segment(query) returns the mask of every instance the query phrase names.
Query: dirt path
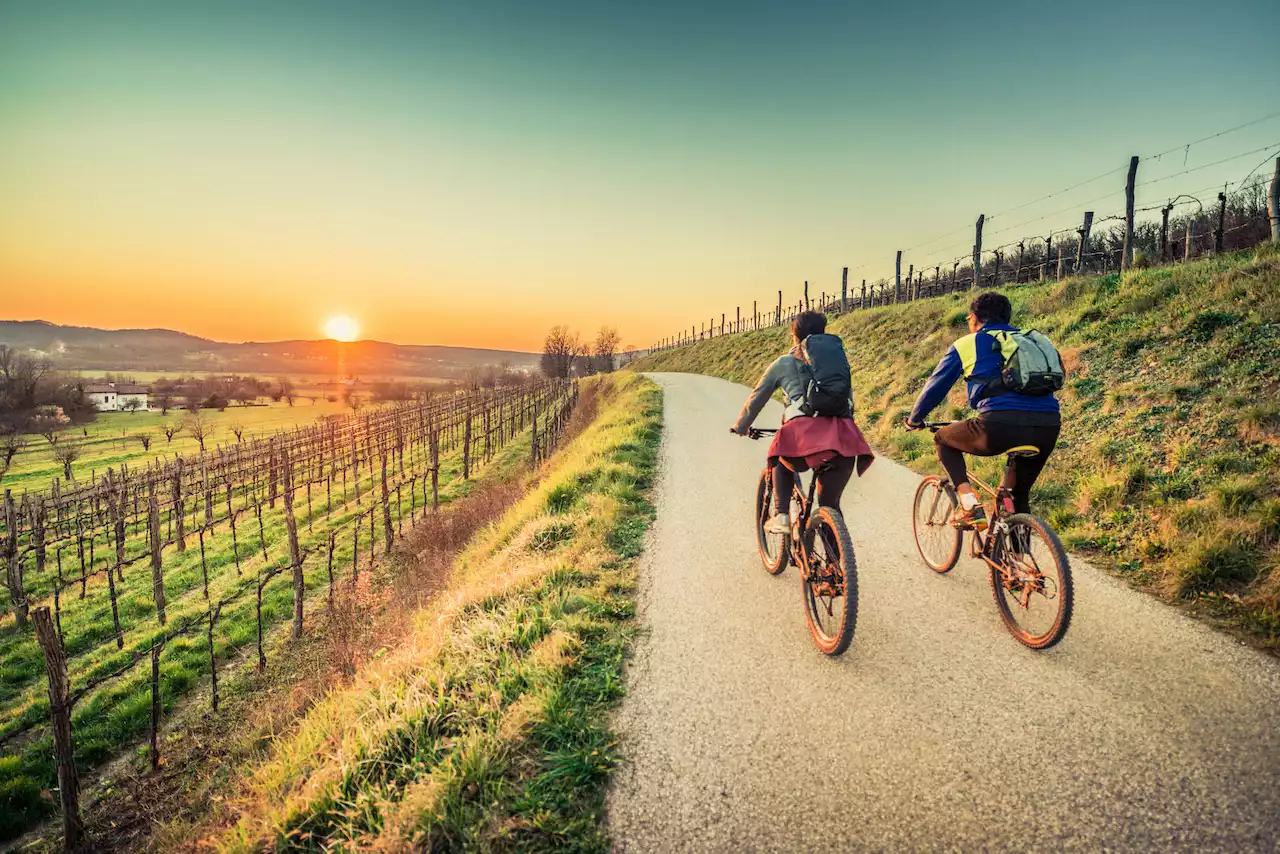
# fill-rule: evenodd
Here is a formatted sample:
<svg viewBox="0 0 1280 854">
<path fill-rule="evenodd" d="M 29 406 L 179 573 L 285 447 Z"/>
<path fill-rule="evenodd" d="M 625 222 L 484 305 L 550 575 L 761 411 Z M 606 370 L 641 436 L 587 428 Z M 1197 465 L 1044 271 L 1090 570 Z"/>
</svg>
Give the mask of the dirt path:
<svg viewBox="0 0 1280 854">
<path fill-rule="evenodd" d="M 835 661 L 819 655 L 807 637 L 796 570 L 771 578 L 759 566 L 751 524 L 755 485 L 766 447 L 726 433 L 748 390 L 722 380 L 686 374 L 658 374 L 665 391 L 666 422 L 656 521 L 642 571 L 641 614 L 646 631 L 628 675 L 629 694 L 619 720 L 629 761 L 610 792 L 609 830 L 622 851 L 899 850 L 1095 851 L 1100 850 L 1275 851 L 1280 844 L 1280 665 L 1074 559 L 1077 605 L 1070 633 L 1060 646 L 1043 654 L 1024 649 L 1006 633 L 997 616 L 983 568 L 966 557 L 949 576 L 936 576 L 922 565 L 914 548 L 908 511 L 918 476 L 883 458 L 846 492 L 843 509 L 856 545 L 862 600 L 856 637 L 846 656 Z M 776 424 L 781 411 L 773 403 L 759 424 Z"/>
</svg>

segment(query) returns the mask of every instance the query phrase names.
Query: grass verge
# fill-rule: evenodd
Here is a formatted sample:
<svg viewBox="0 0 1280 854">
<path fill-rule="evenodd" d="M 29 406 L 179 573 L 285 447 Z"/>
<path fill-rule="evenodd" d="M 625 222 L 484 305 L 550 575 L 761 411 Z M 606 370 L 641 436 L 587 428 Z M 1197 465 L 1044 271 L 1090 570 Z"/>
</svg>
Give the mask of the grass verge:
<svg viewBox="0 0 1280 854">
<path fill-rule="evenodd" d="M 1057 343 L 1068 369 L 1062 440 L 1033 494 L 1033 508 L 1057 529 L 1070 549 L 1095 555 L 1137 586 L 1227 622 L 1261 647 L 1280 650 L 1280 251 L 1266 247 L 1179 265 L 1002 288 L 1014 304 L 1014 322 L 1043 331 Z M 899 426 L 932 369 L 952 341 L 964 334 L 968 295 L 960 294 L 851 313 L 833 320 L 828 329 L 843 338 L 851 361 L 858 421 L 879 449 L 918 471 L 938 470 L 929 434 L 907 433 Z M 750 385 L 789 342 L 789 331 L 776 328 L 701 342 L 637 360 L 633 370 L 701 372 Z M 932 416 L 937 420 L 960 418 L 968 412 L 960 384 Z M 974 463 L 980 477 L 997 477 L 1004 460 L 991 458 Z"/>
<path fill-rule="evenodd" d="M 419 612 L 399 649 L 365 665 L 350 686 L 317 702 L 290 735 L 275 742 L 270 759 L 250 772 L 234 809 L 241 817 L 216 840 L 225 851 L 363 849 L 386 851 L 485 849 L 518 851 L 607 850 L 602 828 L 604 782 L 619 760 L 607 713 L 622 695 L 622 661 L 634 629 L 634 565 L 652 510 L 646 496 L 651 483 L 659 434 L 660 394 L 654 385 L 634 375 L 616 375 L 585 383 L 579 407 L 597 417 L 543 467 L 537 485 L 497 524 L 489 527 L 458 559 L 449 588 Z"/>
</svg>

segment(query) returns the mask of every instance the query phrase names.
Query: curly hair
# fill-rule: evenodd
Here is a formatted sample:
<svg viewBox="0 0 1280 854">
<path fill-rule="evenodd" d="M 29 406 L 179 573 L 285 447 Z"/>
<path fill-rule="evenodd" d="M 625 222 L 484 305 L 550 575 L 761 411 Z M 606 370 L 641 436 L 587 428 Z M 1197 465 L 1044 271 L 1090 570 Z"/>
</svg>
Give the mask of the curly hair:
<svg viewBox="0 0 1280 854">
<path fill-rule="evenodd" d="M 969 310 L 982 324 L 993 323 L 1008 324 L 1012 316 L 1012 307 L 1009 299 L 1002 294 L 995 292 L 987 292 L 979 295 L 970 303 Z"/>
</svg>

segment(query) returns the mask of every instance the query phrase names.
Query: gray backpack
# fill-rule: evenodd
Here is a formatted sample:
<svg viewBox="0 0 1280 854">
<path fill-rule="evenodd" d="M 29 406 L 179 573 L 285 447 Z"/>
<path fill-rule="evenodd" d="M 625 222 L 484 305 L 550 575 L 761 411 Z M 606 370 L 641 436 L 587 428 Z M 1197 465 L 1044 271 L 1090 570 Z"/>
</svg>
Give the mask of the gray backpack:
<svg viewBox="0 0 1280 854">
<path fill-rule="evenodd" d="M 821 333 L 808 336 L 801 344 L 801 353 L 808 375 L 801 411 L 806 415 L 851 417 L 851 381 L 850 368 L 842 341 L 837 335 Z"/>
<path fill-rule="evenodd" d="M 1012 392 L 1032 396 L 1046 396 L 1062 389 L 1065 381 L 1065 373 L 1059 353 L 1047 337 L 1035 330 L 1010 331 L 1001 330 L 985 332 L 997 340 L 1004 362 L 1001 376 L 988 384 L 988 395 Z"/>
</svg>

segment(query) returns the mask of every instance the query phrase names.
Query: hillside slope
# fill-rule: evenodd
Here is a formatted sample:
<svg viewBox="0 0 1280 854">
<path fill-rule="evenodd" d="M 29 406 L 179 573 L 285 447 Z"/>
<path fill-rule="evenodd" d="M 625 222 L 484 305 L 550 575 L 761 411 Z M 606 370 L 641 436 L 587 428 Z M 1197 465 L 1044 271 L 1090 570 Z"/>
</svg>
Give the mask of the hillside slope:
<svg viewBox="0 0 1280 854">
<path fill-rule="evenodd" d="M 1068 369 L 1063 438 L 1033 496 L 1033 507 L 1059 530 L 1069 548 L 1102 556 L 1130 582 L 1171 600 L 1194 602 L 1198 612 L 1226 618 L 1263 646 L 1280 649 L 1280 311 L 1280 252 L 1267 248 L 1176 266 L 1005 288 L 1014 305 L 1014 321 L 1043 331 L 1057 342 Z M 844 338 L 852 366 L 857 416 L 869 439 L 881 450 L 925 472 L 938 470 L 929 433 L 907 433 L 900 424 L 924 381 L 952 340 L 965 333 L 966 295 L 950 296 L 858 312 L 834 319 L 829 329 Z M 635 370 L 699 372 L 750 384 L 789 343 L 789 331 L 777 328 L 714 339 L 647 356 L 630 366 Z M 959 385 L 933 416 L 940 419 L 963 417 L 965 401 Z M 981 461 L 976 470 L 983 475 L 997 475 L 1002 459 Z"/>
<path fill-rule="evenodd" d="M 46 354 L 57 367 L 66 369 L 128 371 L 217 371 L 263 373 L 374 374 L 447 378 L 471 366 L 507 364 L 521 369 L 536 366 L 539 355 L 522 352 L 438 345 L 406 345 L 367 340 L 338 345 L 327 340 L 294 340 L 232 343 L 215 341 L 167 329 L 126 329 L 112 330 L 54 324 L 44 321 L 0 321 L 0 344 Z"/>
</svg>

